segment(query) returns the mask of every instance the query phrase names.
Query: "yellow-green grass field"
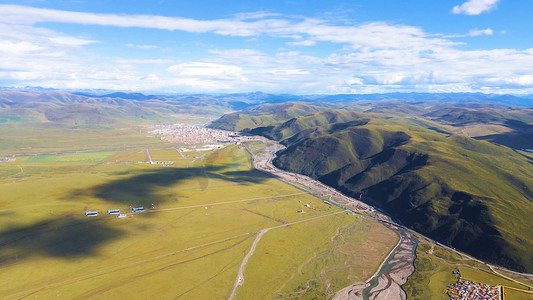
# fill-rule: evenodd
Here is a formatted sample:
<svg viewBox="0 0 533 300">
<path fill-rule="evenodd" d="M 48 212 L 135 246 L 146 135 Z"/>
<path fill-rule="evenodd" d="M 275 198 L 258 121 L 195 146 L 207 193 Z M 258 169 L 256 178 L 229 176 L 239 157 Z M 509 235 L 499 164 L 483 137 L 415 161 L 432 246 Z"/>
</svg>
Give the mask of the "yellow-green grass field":
<svg viewBox="0 0 533 300">
<path fill-rule="evenodd" d="M 24 162 L 100 162 L 106 160 L 116 152 L 103 151 L 105 152 L 92 152 L 80 153 L 58 154 L 44 154 L 27 157 Z"/>
<path fill-rule="evenodd" d="M 176 161 L 182 159 L 183 159 L 179 153 L 174 149 L 155 149 L 153 150 L 149 150 L 151 156 L 153 161 Z"/>
<path fill-rule="evenodd" d="M 293 226 L 276 229 L 266 233 L 260 242 L 253 257 L 249 260 L 244 273 L 245 283 L 242 288 L 238 291 L 236 299 L 285 299 L 289 298 L 298 299 L 329 299 L 339 290 L 355 282 L 367 280 L 375 271 L 386 255 L 395 245 L 398 240 L 398 236 L 377 222 L 351 215 L 339 214 L 304 223 L 300 223 Z"/>
<path fill-rule="evenodd" d="M 85 150 L 101 151 L 120 150 L 128 150 L 128 148 L 161 147 L 168 146 L 168 143 L 160 140 L 159 138 L 149 137 L 147 132 L 152 129 L 147 126 L 129 125 L 122 127 L 106 127 L 102 126 L 88 127 L 66 127 L 65 125 L 42 123 L 13 123 L 0 125 L 0 154 L 19 154 L 24 153 L 31 154 L 57 152 L 63 152 Z"/>
<path fill-rule="evenodd" d="M 529 300 L 533 299 L 533 294 L 504 287 L 503 292 L 503 296 L 502 300 Z"/>
<path fill-rule="evenodd" d="M 449 299 L 445 292 L 448 286 L 457 281 L 457 277 L 451 272 L 458 271 L 461 273 L 462 278 L 480 283 L 488 284 L 492 286 L 502 285 L 522 289 L 528 289 L 526 287 L 502 277 L 494 273 L 486 266 L 463 258 L 459 255 L 437 246 L 431 247 L 427 242 L 423 242 L 418 245 L 416 253 L 417 257 L 415 263 L 415 273 L 409 277 L 407 282 L 403 287 L 409 298 L 418 299 Z M 511 293 L 504 298 L 509 300 L 528 299 L 533 299 L 532 295 L 527 298 L 515 297 L 515 293 Z"/>
<path fill-rule="evenodd" d="M 203 299 L 226 299 L 231 292 L 241 261 L 249 250 L 259 230 L 321 216 L 325 217 L 271 230 L 264 235 L 245 269 L 246 283 L 237 290 L 237 297 L 244 298 L 255 290 L 274 297 L 288 293 L 301 292 L 300 286 L 310 280 L 318 284 L 313 293 L 330 296 L 336 291 L 373 273 L 398 239 L 394 233 L 382 226 L 345 213 L 298 189 L 251 168 L 250 158 L 246 150 L 233 146 L 217 151 L 208 152 L 199 160 L 178 160 L 169 167 L 128 162 L 143 152 L 128 150 L 111 154 L 104 160 L 103 153 L 91 154 L 102 159 L 98 162 L 81 158 L 39 162 L 24 160 L 0 164 L 0 299 L 17 299 L 25 297 L 44 299 L 54 297 L 108 299 L 112 298 Z M 120 219 L 104 213 L 109 209 L 119 209 L 128 214 L 128 218 Z M 146 213 L 131 214 L 131 206 L 145 206 Z M 265 274 L 278 280 L 267 285 L 261 284 Z M 84 211 L 99 210 L 98 217 L 84 217 Z M 167 144 L 159 149 L 164 155 L 169 149 Z M 270 259 L 266 273 L 265 258 Z"/>
<path fill-rule="evenodd" d="M 110 162 L 143 162 L 147 161 L 147 158 L 144 150 L 140 149 L 136 149 L 138 150 L 122 151 L 116 152 L 115 154 L 108 158 L 109 163 Z"/>
</svg>

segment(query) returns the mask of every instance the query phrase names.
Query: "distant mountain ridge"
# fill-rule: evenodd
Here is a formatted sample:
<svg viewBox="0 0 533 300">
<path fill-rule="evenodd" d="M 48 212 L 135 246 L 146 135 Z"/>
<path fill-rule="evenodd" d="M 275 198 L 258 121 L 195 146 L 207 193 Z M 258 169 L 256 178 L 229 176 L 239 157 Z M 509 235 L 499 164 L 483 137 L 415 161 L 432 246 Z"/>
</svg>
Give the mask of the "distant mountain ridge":
<svg viewBox="0 0 533 300">
<path fill-rule="evenodd" d="M 497 101 L 533 106 L 532 101 L 509 95 L 493 95 L 468 93 L 438 94 L 416 93 L 391 93 L 387 94 L 310 96 L 286 95 L 276 95 L 259 92 L 252 93 L 177 95 L 147 95 L 140 93 L 133 93 L 97 91 L 94 95 L 87 92 L 72 93 L 35 89 L 20 91 L 11 89 L 0 91 L 0 123 L 37 121 L 79 124 L 110 124 L 126 120 L 170 120 L 174 114 L 199 114 L 215 117 L 225 114 L 222 118 L 216 121 L 216 126 L 229 130 L 240 130 L 273 124 L 283 118 L 294 117 L 330 109 L 346 109 L 351 111 L 400 114 L 415 116 L 458 128 L 463 127 L 467 135 L 483 140 L 491 141 L 519 149 L 533 149 L 533 132 L 531 108 L 509 105 Z M 264 110 L 269 106 L 273 109 L 279 109 L 275 104 L 282 104 L 291 107 L 286 116 Z M 483 129 L 479 127 L 488 122 L 492 125 Z M 439 126 L 443 133 L 451 130 Z"/>
<path fill-rule="evenodd" d="M 0 87 L 0 91 L 13 91 L 35 93 L 55 92 L 57 93 L 72 94 L 95 98 L 119 98 L 133 100 L 160 99 L 178 99 L 188 97 L 193 97 L 206 98 L 228 102 L 237 101 L 241 101 L 254 105 L 266 103 L 281 103 L 291 101 L 316 102 L 341 103 L 348 103 L 370 101 L 403 101 L 410 102 L 414 101 L 435 102 L 474 103 L 490 103 L 498 105 L 507 105 L 514 106 L 533 107 L 533 95 L 521 95 L 473 93 L 448 93 L 408 92 L 404 93 L 400 92 L 364 94 L 340 94 L 318 95 L 275 94 L 260 92 L 251 92 L 219 94 L 181 94 L 177 93 L 171 94 L 144 94 L 140 92 L 131 92 L 104 90 L 92 90 L 74 91 L 37 87 L 14 88 L 4 87 Z"/>
<path fill-rule="evenodd" d="M 174 114 L 197 114 L 215 116 L 219 116 L 225 112 L 231 111 L 243 106 L 239 103 L 197 96 L 166 97 L 138 94 L 117 93 L 100 95 L 76 94 L 64 93 L 53 91 L 38 92 L 20 91 L 0 91 L 0 123 L 19 122 L 50 122 L 74 124 L 111 124 L 122 121 L 145 120 L 171 120 Z"/>
<path fill-rule="evenodd" d="M 406 101 L 442 102 L 463 103 L 488 103 L 500 105 L 522 106 L 529 107 L 533 107 L 533 99 L 528 97 L 519 97 L 511 95 L 490 94 L 476 93 L 416 93 L 394 93 L 372 94 L 343 94 L 326 96 L 314 98 L 315 101 L 321 101 L 333 103 L 343 103 L 363 101 L 389 101 L 391 100 Z"/>
<path fill-rule="evenodd" d="M 498 105 L 507 105 L 516 106 L 533 107 L 533 97 L 529 95 L 521 97 L 505 94 L 463 93 L 387 93 L 365 94 L 345 94 L 323 95 L 309 95 L 273 94 L 258 92 L 248 93 L 216 94 L 193 94 L 189 96 L 198 97 L 208 97 L 214 99 L 229 101 L 232 99 L 235 101 L 244 101 L 255 104 L 270 103 L 281 103 L 291 101 L 316 102 L 337 103 L 348 103 L 370 101 L 413 101 L 436 102 L 473 103 L 490 103 Z M 114 92 L 116 93 L 105 94 L 97 97 L 117 97 L 127 99 L 134 99 L 139 100 L 151 98 L 156 98 L 183 97 L 188 95 L 163 96 L 157 95 L 152 95 L 148 96 L 141 93 L 134 93 Z M 80 93 L 80 95 L 95 96 L 88 93 Z"/>
</svg>

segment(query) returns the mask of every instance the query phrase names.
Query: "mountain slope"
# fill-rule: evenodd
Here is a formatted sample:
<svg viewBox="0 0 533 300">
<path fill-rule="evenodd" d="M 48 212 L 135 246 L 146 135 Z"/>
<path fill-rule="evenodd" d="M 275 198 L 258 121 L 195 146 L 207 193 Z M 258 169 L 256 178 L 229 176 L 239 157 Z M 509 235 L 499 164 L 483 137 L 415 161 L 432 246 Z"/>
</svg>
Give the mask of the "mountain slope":
<svg viewBox="0 0 533 300">
<path fill-rule="evenodd" d="M 444 243 L 460 249 L 482 259 L 520 271 L 533 272 L 533 221 L 530 217 L 533 213 L 533 160 L 517 153 L 509 148 L 459 135 L 441 133 L 418 126 L 409 120 L 377 114 L 356 113 L 339 110 L 333 110 L 293 118 L 277 124 L 256 128 L 251 131 L 280 141 L 288 147 L 279 153 L 274 162 L 280 168 L 310 176 L 353 196 L 365 195 L 364 199 L 381 207 L 407 225 Z"/>
<path fill-rule="evenodd" d="M 437 109 L 425 114 L 424 117 L 442 124 L 450 125 L 460 130 L 466 135 L 473 137 L 479 140 L 484 140 L 496 143 L 517 149 L 533 148 L 533 109 L 521 108 L 513 108 L 479 107 L 475 108 L 471 107 L 458 107 L 454 106 Z"/>
</svg>

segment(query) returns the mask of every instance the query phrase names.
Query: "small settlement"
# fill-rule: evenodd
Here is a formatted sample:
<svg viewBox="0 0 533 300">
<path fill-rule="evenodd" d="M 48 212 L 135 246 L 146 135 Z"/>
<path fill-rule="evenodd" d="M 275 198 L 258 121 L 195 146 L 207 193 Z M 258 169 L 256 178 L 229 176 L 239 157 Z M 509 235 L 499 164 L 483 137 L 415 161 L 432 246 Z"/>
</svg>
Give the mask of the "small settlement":
<svg viewBox="0 0 533 300">
<path fill-rule="evenodd" d="M 176 123 L 177 124 L 159 125 L 153 126 L 153 130 L 148 133 L 154 135 L 159 136 L 161 140 L 172 142 L 177 142 L 187 144 L 212 143 L 227 143 L 240 144 L 245 141 L 255 140 L 255 137 L 249 136 L 243 136 L 238 133 L 229 131 L 207 128 L 200 125 L 191 125 Z M 207 145 L 213 147 L 213 145 Z"/>
<path fill-rule="evenodd" d="M 454 274 L 458 275 L 458 279 L 457 283 L 450 285 L 446 291 L 446 294 L 452 299 L 481 299 L 479 300 L 491 299 L 498 300 L 500 293 L 500 287 L 498 286 L 494 287 L 483 283 L 478 283 L 468 280 L 462 278 L 460 273 L 456 271 Z"/>
</svg>

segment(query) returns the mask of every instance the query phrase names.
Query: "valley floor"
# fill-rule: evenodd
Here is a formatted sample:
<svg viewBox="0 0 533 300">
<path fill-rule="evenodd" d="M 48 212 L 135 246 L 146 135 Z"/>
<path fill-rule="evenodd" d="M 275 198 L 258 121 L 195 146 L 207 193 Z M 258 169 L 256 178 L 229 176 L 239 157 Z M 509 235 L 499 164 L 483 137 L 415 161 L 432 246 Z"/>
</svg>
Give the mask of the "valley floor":
<svg viewBox="0 0 533 300">
<path fill-rule="evenodd" d="M 460 268 L 470 280 L 488 283 L 494 286 L 512 287 L 507 294 L 503 295 L 505 299 L 533 299 L 531 292 L 533 288 L 533 275 L 513 272 L 493 266 L 438 243 L 420 234 L 395 223 L 386 216 L 373 208 L 355 199 L 349 197 L 321 183 L 306 176 L 281 170 L 272 165 L 272 161 L 275 155 L 284 146 L 267 141 L 270 145 L 254 156 L 254 165 L 258 169 L 271 174 L 286 182 L 308 190 L 325 200 L 364 216 L 381 222 L 391 229 L 397 232 L 402 237 L 397 246 L 379 268 L 377 272 L 366 281 L 356 282 L 340 291 L 336 294 L 335 299 L 403 299 L 407 298 L 426 299 L 447 299 L 446 288 L 454 283 L 455 279 L 452 273 Z M 424 259 L 440 260 L 446 268 L 429 268 L 430 274 L 425 268 Z M 414 275 L 406 285 L 407 279 L 414 271 Z M 431 243 L 431 252 L 424 248 Z M 433 277 L 438 275 L 440 279 L 435 283 Z M 422 242 L 421 247 L 417 248 L 419 238 Z M 429 279 L 433 284 L 426 284 Z M 517 292 L 516 288 L 523 292 Z M 413 265 L 416 257 L 417 262 Z"/>
<path fill-rule="evenodd" d="M 49 298 L 53 297 L 109 299 L 113 298 L 204 299 L 345 299 L 375 299 L 412 297 L 427 299 L 440 298 L 452 279 L 453 266 L 459 265 L 464 276 L 480 282 L 499 283 L 518 289 L 524 286 L 499 276 L 487 267 L 437 245 L 426 249 L 432 242 L 396 224 L 367 204 L 348 197 L 310 178 L 276 169 L 270 162 L 280 146 L 264 140 L 203 151 L 185 150 L 182 145 L 136 136 L 121 147 L 110 138 L 98 139 L 91 133 L 95 139 L 91 149 L 60 148 L 32 149 L 22 156 L 10 148 L 10 158 L 0 164 L 0 299 Z M 107 214 L 107 210 L 118 209 L 124 218 Z M 98 211 L 98 217 L 85 217 L 87 211 Z M 133 212 L 132 207 L 143 207 L 145 212 Z M 412 271 L 416 252 L 415 272 L 404 285 Z"/>
<path fill-rule="evenodd" d="M 398 241 L 395 233 L 376 221 L 347 213 L 343 209 L 324 203 L 322 199 L 252 168 L 250 154 L 242 147 L 232 145 L 222 149 L 198 153 L 177 151 L 175 146 L 166 144 L 145 149 L 121 149 L 73 154 L 53 153 L 16 156 L 14 161 L 2 162 L 0 169 L 0 299 L 11 299 L 63 297 L 68 298 L 139 298 L 155 297 L 161 299 L 226 299 L 231 296 L 237 277 L 243 278 L 235 290 L 234 299 L 269 298 L 331 298 L 342 288 L 371 276 Z M 125 219 L 106 214 L 110 209 L 118 209 Z M 85 217 L 86 211 L 98 211 L 98 217 Z M 132 212 L 132 207 L 144 207 L 145 213 Z M 148 152 L 150 160 L 168 162 L 164 164 L 148 164 Z"/>
</svg>

